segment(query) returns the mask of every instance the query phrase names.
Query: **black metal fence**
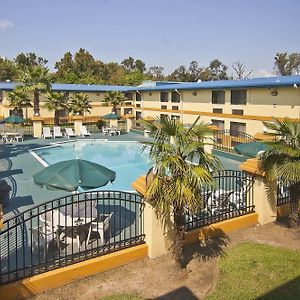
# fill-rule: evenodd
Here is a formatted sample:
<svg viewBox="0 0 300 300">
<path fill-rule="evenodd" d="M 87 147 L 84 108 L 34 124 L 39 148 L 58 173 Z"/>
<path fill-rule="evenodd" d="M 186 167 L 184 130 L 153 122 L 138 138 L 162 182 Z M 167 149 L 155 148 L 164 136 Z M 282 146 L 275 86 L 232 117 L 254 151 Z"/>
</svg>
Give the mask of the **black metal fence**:
<svg viewBox="0 0 300 300">
<path fill-rule="evenodd" d="M 277 206 L 280 206 L 289 203 L 291 199 L 290 188 L 290 186 L 283 183 L 282 181 L 278 180 L 277 183 Z"/>
<path fill-rule="evenodd" d="M 58 268 L 139 244 L 144 243 L 143 204 L 138 194 L 116 191 L 98 191 L 71 195 L 54 200 L 32 208 L 4 222 L 4 226 L 0 232 L 0 284 L 7 283 Z"/>
<path fill-rule="evenodd" d="M 235 153 L 234 146 L 238 145 L 242 143 L 246 143 L 255 141 L 254 137 L 244 132 L 229 130 L 220 130 L 214 132 L 214 149 L 226 152 Z"/>
<path fill-rule="evenodd" d="M 204 188 L 202 193 L 203 199 L 202 205 L 197 212 L 192 212 L 187 209 L 186 220 L 186 224 L 187 230 L 198 228 L 225 220 L 248 214 L 254 212 L 255 206 L 254 208 L 253 186 L 254 180 L 252 176 L 242 171 L 228 170 L 223 170 L 214 175 L 215 185 L 214 189 L 208 188 Z"/>
</svg>

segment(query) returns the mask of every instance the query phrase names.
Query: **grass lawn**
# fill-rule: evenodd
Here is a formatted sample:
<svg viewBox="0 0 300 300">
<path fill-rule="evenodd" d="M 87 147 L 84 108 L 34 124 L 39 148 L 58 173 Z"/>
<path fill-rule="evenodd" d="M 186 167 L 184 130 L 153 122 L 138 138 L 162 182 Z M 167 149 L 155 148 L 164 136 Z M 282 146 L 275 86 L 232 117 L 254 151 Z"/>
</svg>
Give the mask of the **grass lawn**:
<svg viewBox="0 0 300 300">
<path fill-rule="evenodd" d="M 122 294 L 123 295 L 117 295 L 109 296 L 101 298 L 101 300 L 141 300 L 145 299 L 138 296 Z"/>
<path fill-rule="evenodd" d="M 285 299 L 299 299 L 300 295 L 300 251 L 294 251 L 266 245 L 251 243 L 242 243 L 228 249 L 227 254 L 229 255 L 219 260 L 219 278 L 215 290 L 204 299 L 209 300 L 220 299 L 224 300 L 229 299 L 270 299 L 274 300 Z"/>
</svg>

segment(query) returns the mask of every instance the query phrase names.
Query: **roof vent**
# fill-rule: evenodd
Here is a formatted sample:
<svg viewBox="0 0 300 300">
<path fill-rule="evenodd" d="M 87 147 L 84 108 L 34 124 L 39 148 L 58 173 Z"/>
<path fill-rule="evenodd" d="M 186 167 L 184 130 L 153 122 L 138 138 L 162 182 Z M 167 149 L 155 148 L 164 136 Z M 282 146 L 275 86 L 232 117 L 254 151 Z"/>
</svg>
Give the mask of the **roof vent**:
<svg viewBox="0 0 300 300">
<path fill-rule="evenodd" d="M 199 79 L 197 81 L 198 83 L 202 81 L 203 80 Z"/>
</svg>

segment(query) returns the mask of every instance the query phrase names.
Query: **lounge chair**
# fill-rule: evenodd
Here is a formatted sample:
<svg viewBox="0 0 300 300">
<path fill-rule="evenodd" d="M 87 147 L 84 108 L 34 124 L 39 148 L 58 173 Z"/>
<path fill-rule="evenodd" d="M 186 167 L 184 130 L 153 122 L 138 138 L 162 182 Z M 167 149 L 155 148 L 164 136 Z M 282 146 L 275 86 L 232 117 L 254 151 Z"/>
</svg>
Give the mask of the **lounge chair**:
<svg viewBox="0 0 300 300">
<path fill-rule="evenodd" d="M 118 130 L 116 129 L 118 128 L 111 128 L 109 132 L 109 133 L 111 136 L 114 135 L 120 135 L 120 131 Z"/>
<path fill-rule="evenodd" d="M 23 143 L 24 139 L 24 135 L 21 133 L 17 134 L 14 138 L 14 139 L 17 143 L 18 142 L 22 141 Z"/>
<path fill-rule="evenodd" d="M 63 136 L 61 130 L 59 126 L 54 126 L 53 129 L 53 134 L 54 138 L 61 137 Z"/>
<path fill-rule="evenodd" d="M 65 136 L 68 137 L 75 137 L 76 136 L 72 128 L 65 128 Z"/>
<path fill-rule="evenodd" d="M 43 127 L 43 131 L 42 136 L 44 139 L 48 138 L 52 138 L 53 136 L 50 130 L 50 127 Z"/>
<path fill-rule="evenodd" d="M 109 132 L 107 128 L 106 127 L 102 127 L 101 130 L 102 130 L 102 134 L 107 135 L 109 134 Z"/>
<path fill-rule="evenodd" d="M 91 136 L 91 133 L 87 130 L 86 126 L 81 126 L 80 129 L 80 135 L 83 136 Z"/>
</svg>

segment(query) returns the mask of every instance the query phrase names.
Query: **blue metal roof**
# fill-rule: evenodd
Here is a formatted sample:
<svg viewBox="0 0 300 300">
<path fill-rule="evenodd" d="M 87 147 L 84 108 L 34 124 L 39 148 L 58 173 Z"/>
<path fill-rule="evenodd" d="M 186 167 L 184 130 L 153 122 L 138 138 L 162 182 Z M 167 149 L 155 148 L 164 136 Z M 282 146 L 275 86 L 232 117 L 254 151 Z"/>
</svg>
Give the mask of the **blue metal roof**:
<svg viewBox="0 0 300 300">
<path fill-rule="evenodd" d="M 273 87 L 288 86 L 292 86 L 296 84 L 300 86 L 300 74 L 295 76 L 284 76 L 272 77 L 258 78 L 238 80 L 224 80 L 212 81 L 192 82 L 182 83 L 174 85 L 169 84 L 160 86 L 150 87 L 139 87 L 138 90 L 141 91 L 149 91 L 176 90 L 174 89 L 181 90 L 188 90 L 211 89 L 236 89 L 240 88 L 263 87 Z"/>
<path fill-rule="evenodd" d="M 294 76 L 283 76 L 259 78 L 236 80 L 202 81 L 204 82 L 191 82 L 174 84 L 174 82 L 160 84 L 148 85 L 142 85 L 137 87 L 131 86 L 94 85 L 92 84 L 68 84 L 56 83 L 52 85 L 52 89 L 55 91 L 86 92 L 103 92 L 110 91 L 133 92 L 138 90 L 141 91 L 146 91 L 179 90 L 188 90 L 211 89 L 236 89 L 240 88 L 263 87 L 269 87 L 292 86 L 295 84 L 300 87 L 300 75 L 296 75 Z M 0 82 L 0 89 L 5 90 L 11 90 L 16 87 L 17 83 L 11 82 Z"/>
</svg>

